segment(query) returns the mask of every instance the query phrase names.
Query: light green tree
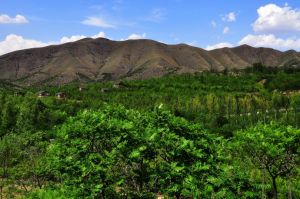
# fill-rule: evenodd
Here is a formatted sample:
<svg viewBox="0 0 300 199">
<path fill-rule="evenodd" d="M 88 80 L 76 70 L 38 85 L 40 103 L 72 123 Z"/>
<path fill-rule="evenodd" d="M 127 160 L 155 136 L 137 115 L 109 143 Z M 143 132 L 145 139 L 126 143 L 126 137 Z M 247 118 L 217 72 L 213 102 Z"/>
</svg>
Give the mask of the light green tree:
<svg viewBox="0 0 300 199">
<path fill-rule="evenodd" d="M 274 123 L 266 125 L 261 124 L 249 129 L 237 132 L 235 135 L 235 142 L 237 149 L 247 155 L 257 167 L 261 169 L 265 169 L 269 175 L 272 181 L 274 198 L 277 199 L 278 197 L 278 190 L 276 181 L 278 177 L 285 177 L 293 171 L 296 167 L 299 160 L 300 140 L 300 130 L 293 128 L 289 126 L 285 126 Z"/>
</svg>

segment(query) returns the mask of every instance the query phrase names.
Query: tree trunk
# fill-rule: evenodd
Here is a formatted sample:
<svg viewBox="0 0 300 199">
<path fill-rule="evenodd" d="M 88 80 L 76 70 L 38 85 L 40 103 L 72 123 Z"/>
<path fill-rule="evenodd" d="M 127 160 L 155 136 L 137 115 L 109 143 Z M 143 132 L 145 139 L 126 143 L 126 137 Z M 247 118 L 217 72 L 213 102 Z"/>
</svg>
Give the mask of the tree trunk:
<svg viewBox="0 0 300 199">
<path fill-rule="evenodd" d="M 3 189 L 2 185 L 0 185 L 0 199 L 2 199 L 2 195 Z"/>
<path fill-rule="evenodd" d="M 263 199 L 267 198 L 265 196 L 265 169 L 263 169 L 263 180 L 262 193 L 262 199 Z"/>
<path fill-rule="evenodd" d="M 294 108 L 295 117 L 296 127 L 297 129 L 298 127 L 298 119 L 297 112 L 298 108 Z"/>
<path fill-rule="evenodd" d="M 274 199 L 278 199 L 278 193 L 276 181 L 276 177 L 272 177 L 273 191 L 273 195 Z"/>
<path fill-rule="evenodd" d="M 105 199 L 106 196 L 105 195 L 104 189 L 103 191 L 102 189 L 100 196 L 101 199 Z"/>
<path fill-rule="evenodd" d="M 292 189 L 291 182 L 289 179 L 288 186 L 288 199 L 292 199 Z"/>
<path fill-rule="evenodd" d="M 36 180 L 37 186 L 38 184 L 39 189 L 42 189 L 42 185 L 43 186 L 38 176 L 36 175 L 34 175 L 34 177 Z"/>
</svg>

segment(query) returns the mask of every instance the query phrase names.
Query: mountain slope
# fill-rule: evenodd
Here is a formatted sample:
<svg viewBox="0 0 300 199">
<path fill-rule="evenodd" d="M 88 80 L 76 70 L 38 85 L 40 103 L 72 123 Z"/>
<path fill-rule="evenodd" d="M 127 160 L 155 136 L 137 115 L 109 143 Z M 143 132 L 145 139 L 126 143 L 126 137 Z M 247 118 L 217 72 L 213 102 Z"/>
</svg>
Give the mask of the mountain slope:
<svg viewBox="0 0 300 199">
<path fill-rule="evenodd" d="M 225 69 L 242 69 L 252 65 L 254 63 L 261 62 L 268 66 L 281 66 L 300 65 L 300 54 L 295 51 L 289 51 L 283 52 L 268 48 L 255 48 L 245 45 L 233 48 L 225 48 L 208 51 L 183 44 L 175 45 L 168 45 L 150 40 L 142 40 L 112 41 L 107 39 L 100 38 L 96 39 L 87 39 L 65 44 L 40 48 L 23 50 L 10 53 L 0 57 L 0 80 L 7 80 L 22 85 L 49 84 L 64 84 L 75 80 L 82 81 L 96 80 L 117 79 L 124 78 L 139 79 L 162 76 L 168 74 L 193 73 L 203 71 L 221 71 Z"/>
</svg>

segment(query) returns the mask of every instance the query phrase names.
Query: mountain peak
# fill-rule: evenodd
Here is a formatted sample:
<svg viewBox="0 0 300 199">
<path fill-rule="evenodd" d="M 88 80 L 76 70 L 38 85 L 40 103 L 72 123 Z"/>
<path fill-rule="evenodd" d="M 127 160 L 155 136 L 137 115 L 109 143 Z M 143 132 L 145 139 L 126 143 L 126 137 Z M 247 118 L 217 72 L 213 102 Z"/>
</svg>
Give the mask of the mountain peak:
<svg viewBox="0 0 300 199">
<path fill-rule="evenodd" d="M 254 48 L 248 45 L 243 45 L 233 48 L 226 48 L 210 51 L 184 44 L 172 45 L 163 44 L 155 41 L 146 39 L 138 40 L 114 41 L 103 38 L 86 38 L 75 42 L 35 49 L 29 49 L 10 53 L 0 57 L 0 80 L 7 80 L 22 85 L 35 85 L 43 83 L 52 85 L 69 83 L 73 81 L 108 80 L 114 80 L 126 78 L 131 79 L 140 79 L 156 77 L 172 74 L 193 73 L 212 70 L 217 71 L 221 71 L 226 68 L 231 69 L 241 69 L 250 66 L 254 63 L 261 62 L 269 66 L 281 66 L 287 63 L 291 63 L 295 64 L 295 61 L 286 61 L 285 59 L 300 61 L 299 53 L 282 52 L 266 48 Z M 291 54 L 286 57 L 287 53 Z"/>
</svg>

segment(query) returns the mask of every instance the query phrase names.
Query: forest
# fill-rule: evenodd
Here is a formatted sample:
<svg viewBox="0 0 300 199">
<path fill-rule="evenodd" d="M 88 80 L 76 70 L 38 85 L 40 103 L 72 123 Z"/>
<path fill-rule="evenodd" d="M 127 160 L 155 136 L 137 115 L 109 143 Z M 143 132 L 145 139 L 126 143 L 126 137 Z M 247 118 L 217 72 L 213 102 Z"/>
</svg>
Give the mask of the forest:
<svg viewBox="0 0 300 199">
<path fill-rule="evenodd" d="M 0 199 L 13 198 L 52 199 L 87 198 L 202 198 L 217 199 L 221 198 L 296 199 L 300 197 L 300 70 L 296 68 L 268 68 L 260 64 L 255 64 L 247 70 L 175 75 L 144 80 L 131 80 L 95 82 L 76 82 L 60 86 L 38 86 L 26 88 L 16 86 L 4 81 L 0 84 Z"/>
</svg>

